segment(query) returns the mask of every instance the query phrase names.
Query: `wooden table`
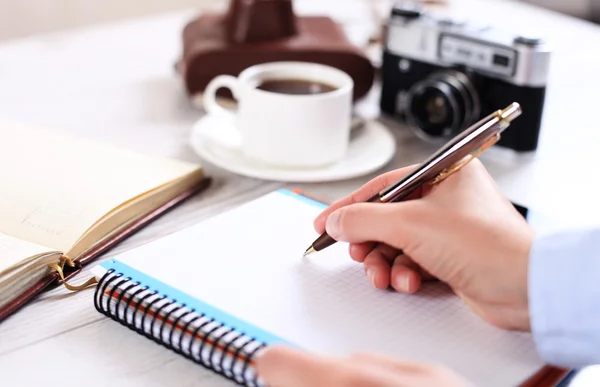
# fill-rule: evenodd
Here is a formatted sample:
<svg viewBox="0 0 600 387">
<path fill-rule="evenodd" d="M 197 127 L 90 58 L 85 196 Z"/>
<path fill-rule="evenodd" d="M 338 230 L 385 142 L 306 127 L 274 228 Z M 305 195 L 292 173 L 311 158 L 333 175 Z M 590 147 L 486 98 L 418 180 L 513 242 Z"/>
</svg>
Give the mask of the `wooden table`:
<svg viewBox="0 0 600 387">
<path fill-rule="evenodd" d="M 143 152 L 201 162 L 187 144 L 190 128 L 203 113 L 189 103 L 172 68 L 181 50 L 180 32 L 184 23 L 196 14 L 197 10 L 181 12 L 3 43 L 0 47 L 0 115 L 55 130 L 106 141 Z M 600 88 L 600 53 L 593 44 L 600 39 L 600 27 L 506 0 L 456 0 L 451 3 L 451 12 L 505 25 L 512 23 L 518 28 L 534 25 L 555 44 L 556 50 L 553 60 L 540 148 L 536 154 L 516 156 L 492 149 L 481 158 L 507 195 L 515 201 L 552 214 L 584 215 L 589 219 L 600 219 L 600 209 L 596 204 L 600 189 L 594 182 L 600 162 L 600 128 L 594 115 L 598 110 L 597 92 Z M 96 386 L 227 385 L 225 380 L 99 315 L 92 306 L 92 290 L 73 294 L 60 287 L 42 295 L 0 325 L 0 382 L 1 386 L 56 385 Z M 115 249 L 110 255 L 126 250 L 204 219 L 285 184 L 244 178 L 206 164 L 207 171 L 215 178 L 210 190 L 173 211 Z M 397 135 L 398 151 L 393 161 L 377 173 L 352 180 L 325 184 L 290 184 L 310 191 L 327 199 L 335 199 L 349 192 L 380 172 L 420 161 L 434 149 L 418 140 L 402 125 L 385 121 Z M 362 1 L 299 1 L 295 3 L 299 12 L 328 12 L 342 22 L 357 43 L 363 43 L 372 31 Z M 377 116 L 377 85 L 370 96 L 360 104 L 359 111 L 366 116 Z M 592 367 L 586 375 L 594 375 Z"/>
</svg>

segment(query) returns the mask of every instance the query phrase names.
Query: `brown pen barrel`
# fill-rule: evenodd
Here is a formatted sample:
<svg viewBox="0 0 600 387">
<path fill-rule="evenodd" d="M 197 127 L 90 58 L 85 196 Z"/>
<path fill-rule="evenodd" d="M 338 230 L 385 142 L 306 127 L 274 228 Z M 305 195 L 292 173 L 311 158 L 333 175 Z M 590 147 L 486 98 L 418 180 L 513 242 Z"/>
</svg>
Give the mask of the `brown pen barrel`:
<svg viewBox="0 0 600 387">
<path fill-rule="evenodd" d="M 335 240 L 326 233 L 328 232 L 325 232 L 317 238 L 313 243 L 312 246 L 315 251 L 319 251 L 324 249 L 336 243 L 336 240 Z"/>
</svg>

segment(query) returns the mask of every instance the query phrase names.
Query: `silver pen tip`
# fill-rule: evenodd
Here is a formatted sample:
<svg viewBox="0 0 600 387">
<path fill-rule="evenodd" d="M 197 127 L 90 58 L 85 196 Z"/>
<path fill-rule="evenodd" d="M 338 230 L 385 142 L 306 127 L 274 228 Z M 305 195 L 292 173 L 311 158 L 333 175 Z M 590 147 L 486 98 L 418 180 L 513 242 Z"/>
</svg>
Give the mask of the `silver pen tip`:
<svg viewBox="0 0 600 387">
<path fill-rule="evenodd" d="M 310 247 L 304 252 L 303 257 L 309 256 L 308 255 L 313 253 L 317 251 L 311 246 L 312 247 Z"/>
<path fill-rule="evenodd" d="M 511 122 L 516 118 L 521 115 L 522 111 L 521 106 L 517 102 L 513 102 L 513 103 L 504 109 L 500 112 L 501 119 L 509 123 Z"/>
</svg>

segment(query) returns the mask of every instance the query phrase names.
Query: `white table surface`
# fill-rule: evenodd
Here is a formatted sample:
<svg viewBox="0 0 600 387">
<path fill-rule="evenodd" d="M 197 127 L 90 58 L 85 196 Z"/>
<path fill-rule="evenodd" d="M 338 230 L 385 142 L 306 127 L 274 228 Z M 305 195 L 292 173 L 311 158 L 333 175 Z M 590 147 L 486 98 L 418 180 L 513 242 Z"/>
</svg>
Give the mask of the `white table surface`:
<svg viewBox="0 0 600 387">
<path fill-rule="evenodd" d="M 181 50 L 180 32 L 185 22 L 196 14 L 196 10 L 181 12 L 0 43 L 0 116 L 56 130 L 109 142 L 143 152 L 201 162 L 187 144 L 190 127 L 203 114 L 189 103 L 172 68 Z M 600 164 L 600 128 L 593 114 L 599 111 L 597 92 L 600 88 L 600 51 L 595 47 L 600 38 L 600 27 L 585 22 L 506 0 L 456 0 L 451 3 L 452 12 L 494 23 L 514 23 L 521 28 L 535 27 L 552 41 L 556 49 L 552 62 L 540 148 L 534 155 L 516 156 L 492 149 L 481 158 L 507 195 L 514 201 L 548 213 L 600 219 L 600 209 L 596 202 L 600 189 L 595 182 L 596 166 Z M 42 295 L 0 324 L 0 386 L 57 385 L 94 386 L 231 385 L 227 381 L 138 335 L 97 313 L 92 304 L 92 290 L 74 294 L 59 288 Z M 173 211 L 115 249 L 113 254 L 182 228 L 282 185 L 238 176 L 206 164 L 206 168 L 215 180 L 210 190 Z M 288 185 L 307 189 L 327 199 L 335 199 L 353 190 L 373 176 L 384 171 L 420 161 L 435 148 L 418 140 L 403 126 L 385 121 L 397 135 L 398 151 L 393 161 L 377 173 L 344 182 Z M 372 28 L 365 16 L 364 3 L 357 1 L 300 1 L 295 3 L 299 12 L 327 12 L 344 23 L 356 43 L 364 41 Z M 377 91 L 375 87 L 372 95 L 360 104 L 364 115 L 377 115 Z M 589 378 L 581 378 L 575 386 L 600 384 L 590 368 Z"/>
</svg>

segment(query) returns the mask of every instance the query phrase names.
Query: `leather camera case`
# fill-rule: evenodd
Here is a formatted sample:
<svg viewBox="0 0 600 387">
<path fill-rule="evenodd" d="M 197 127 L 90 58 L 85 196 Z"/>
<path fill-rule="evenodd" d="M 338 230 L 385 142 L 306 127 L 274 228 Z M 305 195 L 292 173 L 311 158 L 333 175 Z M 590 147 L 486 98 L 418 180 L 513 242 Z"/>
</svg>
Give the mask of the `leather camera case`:
<svg viewBox="0 0 600 387">
<path fill-rule="evenodd" d="M 299 61 L 319 63 L 338 68 L 351 76 L 354 82 L 354 100 L 359 99 L 367 94 L 374 82 L 375 68 L 364 52 L 349 41 L 340 26 L 329 17 L 321 16 L 298 17 L 294 14 L 291 0 L 256 0 L 250 1 L 232 0 L 226 12 L 222 14 L 209 13 L 202 15 L 188 23 L 182 31 L 183 48 L 182 57 L 176 65 L 189 96 L 201 94 L 210 80 L 218 75 L 225 74 L 236 76 L 245 69 L 257 64 L 276 61 Z"/>
</svg>

